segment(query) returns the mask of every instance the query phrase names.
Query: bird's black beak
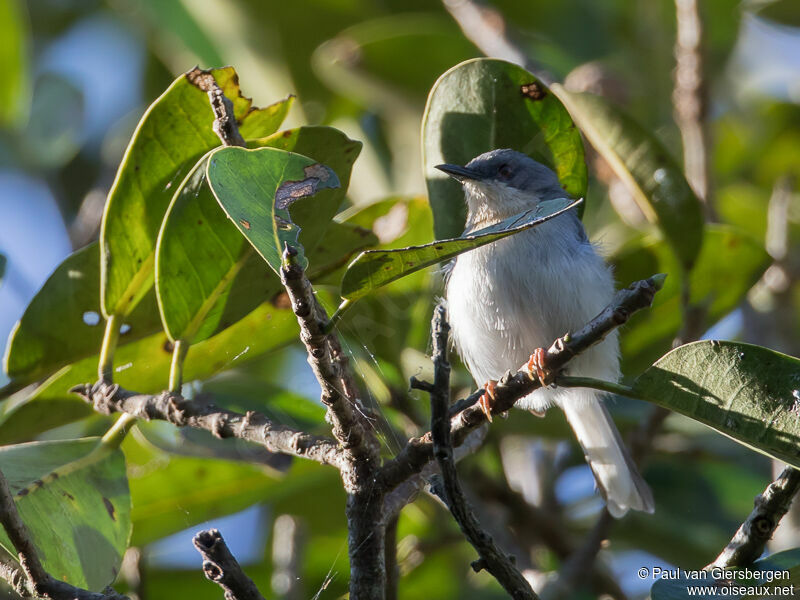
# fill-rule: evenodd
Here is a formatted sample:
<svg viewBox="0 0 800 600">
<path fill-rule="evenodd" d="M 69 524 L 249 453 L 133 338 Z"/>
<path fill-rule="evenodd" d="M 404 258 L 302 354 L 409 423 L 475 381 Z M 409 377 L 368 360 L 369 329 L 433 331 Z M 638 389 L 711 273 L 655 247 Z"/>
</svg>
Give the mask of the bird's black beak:
<svg viewBox="0 0 800 600">
<path fill-rule="evenodd" d="M 478 171 L 462 166 L 450 164 L 439 164 L 435 168 L 447 174 L 462 183 L 472 180 L 479 180 L 484 178 Z"/>
</svg>

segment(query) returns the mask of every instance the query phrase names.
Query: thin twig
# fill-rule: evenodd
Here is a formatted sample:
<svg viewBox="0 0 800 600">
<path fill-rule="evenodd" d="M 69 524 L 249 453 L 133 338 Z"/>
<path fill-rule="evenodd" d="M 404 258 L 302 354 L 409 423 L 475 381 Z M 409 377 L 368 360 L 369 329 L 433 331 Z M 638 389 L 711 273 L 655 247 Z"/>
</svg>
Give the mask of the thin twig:
<svg viewBox="0 0 800 600">
<path fill-rule="evenodd" d="M 70 389 L 92 405 L 100 414 L 124 413 L 146 420 L 165 420 L 177 426 L 207 430 L 220 439 L 233 437 L 261 444 L 269 451 L 306 458 L 324 464 L 338 466 L 341 460 L 341 452 L 336 441 L 330 438 L 312 435 L 271 421 L 263 414 L 253 411 L 243 414 L 221 408 L 199 398 L 189 400 L 177 393 L 166 391 L 154 395 L 137 393 L 103 381 L 99 381 L 93 385 L 83 384 Z"/>
<path fill-rule="evenodd" d="M 491 573 L 509 594 L 515 599 L 536 600 L 537 598 L 530 585 L 516 568 L 511 558 L 498 547 L 491 536 L 481 526 L 476 516 L 467 501 L 458 479 L 450 432 L 450 421 L 448 413 L 450 394 L 449 390 L 450 376 L 450 367 L 447 357 L 447 344 L 450 327 L 447 322 L 445 308 L 440 303 L 434 311 L 433 324 L 433 347 L 434 381 L 429 390 L 431 405 L 431 430 L 434 448 L 434 455 L 441 470 L 445 498 L 449 509 L 465 536 L 479 554 L 480 559 L 473 564 L 473 568 L 477 571 L 484 568 Z"/>
<path fill-rule="evenodd" d="M 5 476 L 0 471 L 0 521 L 16 551 L 21 570 L 14 565 L 3 561 L 0 565 L 0 577 L 4 578 L 22 597 L 42 597 L 54 600 L 128 600 L 107 587 L 107 593 L 92 592 L 53 578 L 43 567 L 30 534 L 19 514 Z"/>
<path fill-rule="evenodd" d="M 224 591 L 225 600 L 265 600 L 254 583 L 244 572 L 238 562 L 228 548 L 218 529 L 212 529 L 198 532 L 193 539 L 193 544 L 203 558 L 202 568 L 206 578 L 220 586 Z"/>
<path fill-rule="evenodd" d="M 788 511 L 795 496 L 800 490 L 800 471 L 787 466 L 775 481 L 770 484 L 761 495 L 756 497 L 753 510 L 718 557 L 707 568 L 718 567 L 722 568 L 747 566 L 751 564 L 761 556 L 767 543 L 771 538 L 781 519 Z"/>
<path fill-rule="evenodd" d="M 650 306 L 655 294 L 663 286 L 664 275 L 657 275 L 645 280 L 638 281 L 618 292 L 610 304 L 585 326 L 574 334 L 568 334 L 556 340 L 547 351 L 546 364 L 556 372 L 563 368 L 571 358 L 603 340 L 608 333 L 626 322 L 634 312 Z M 383 466 L 378 475 L 385 489 L 391 489 L 419 471 L 433 458 L 433 445 L 431 433 L 429 432 L 420 437 L 411 439 L 396 457 Z M 540 382 L 523 367 L 516 374 L 508 373 L 497 383 L 492 412 L 497 415 L 508 411 L 516 401 L 540 387 Z M 469 433 L 487 421 L 486 417 L 479 406 L 474 405 L 484 390 L 477 390 L 466 399 L 456 403 L 451 411 L 451 431 L 454 446 L 460 445 Z"/>
</svg>

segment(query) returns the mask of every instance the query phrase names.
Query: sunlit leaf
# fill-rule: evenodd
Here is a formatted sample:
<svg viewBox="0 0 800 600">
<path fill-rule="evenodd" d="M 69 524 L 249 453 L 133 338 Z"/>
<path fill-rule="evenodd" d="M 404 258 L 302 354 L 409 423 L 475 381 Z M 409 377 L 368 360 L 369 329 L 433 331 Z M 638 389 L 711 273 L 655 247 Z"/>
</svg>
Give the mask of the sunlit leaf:
<svg viewBox="0 0 800 600">
<path fill-rule="evenodd" d="M 481 153 L 498 148 L 510 148 L 524 153 L 555 170 L 566 192 L 576 199 L 586 196 L 587 176 L 582 140 L 567 111 L 556 96 L 538 79 L 520 67 L 498 59 L 473 59 L 457 65 L 442 75 L 431 90 L 423 119 L 423 167 L 434 217 L 436 238 L 443 239 L 460 235 L 464 229 L 466 209 L 460 184 L 433 168 L 440 163 L 464 164 Z"/>
<path fill-rule="evenodd" d="M 131 502 L 122 451 L 99 448 L 97 437 L 78 440 L 36 442 L 0 448 L 0 467 L 8 481 L 22 519 L 30 531 L 45 569 L 54 577 L 91 590 L 100 591 L 115 580 L 131 531 Z M 17 555 L 4 532 L 0 531 L 0 544 L 12 554 Z"/>
<path fill-rule="evenodd" d="M 498 223 L 459 238 L 440 240 L 423 245 L 391 250 L 371 250 L 363 252 L 350 264 L 342 280 L 341 293 L 342 297 L 348 300 L 355 300 L 386 284 L 427 267 L 447 260 L 460 254 L 538 225 L 576 206 L 581 202 L 565 198 L 554 200 L 543 201 L 535 208 L 516 215 Z"/>
<path fill-rule="evenodd" d="M 701 341 L 680 346 L 663 357 L 638 377 L 633 385 L 636 394 L 650 401 L 692 418 L 755 450 L 795 466 L 800 466 L 800 360 L 759 346 L 725 341 Z"/>
<path fill-rule="evenodd" d="M 586 93 L 570 92 L 557 85 L 552 89 L 564 103 L 583 133 L 613 169 L 617 176 L 628 184 L 639 206 L 650 221 L 657 223 L 671 244 L 683 267 L 689 269 L 694 263 L 701 248 L 703 232 L 703 215 L 700 203 L 677 164 L 660 142 L 637 123 L 602 97 Z"/>
<path fill-rule="evenodd" d="M 100 236 L 101 245 L 104 249 L 102 261 L 102 305 L 104 314 L 128 314 L 152 284 L 156 238 L 163 218 L 176 187 L 186 176 L 201 156 L 221 143 L 212 129 L 214 116 L 206 93 L 189 80 L 201 75 L 197 69 L 179 78 L 150 106 L 137 127 L 120 166 L 106 205 Z M 251 102 L 240 94 L 237 75 L 231 67 L 210 71 L 223 92 L 233 102 L 235 115 L 245 129 L 248 119 L 261 120 L 263 113 L 250 111 Z M 267 119 L 258 132 L 249 132 L 259 136 L 271 134 L 279 125 L 283 110 L 276 110 L 274 119 Z"/>
<path fill-rule="evenodd" d="M 272 148 L 263 148 L 252 150 L 234 147 L 221 148 L 210 156 L 207 171 L 208 182 L 220 205 L 239 230 L 274 271 L 279 274 L 282 254 L 287 243 L 298 251 L 297 261 L 307 267 L 307 261 L 297 238 L 299 229 L 290 216 L 289 207 L 299 199 L 312 196 L 320 189 L 339 187 L 340 183 L 336 174 L 332 169 L 301 155 Z"/>
<path fill-rule="evenodd" d="M 29 66 L 28 62 L 30 29 L 25 3 L 19 0 L 4 0 L 0 5 L 0 63 L 3 67 L 3 84 L 0 88 L 0 125 L 20 128 L 26 122 L 30 90 L 29 85 Z"/>
<path fill-rule="evenodd" d="M 57 267 L 31 301 L 10 335 L 4 359 L 4 368 L 16 384 L 25 384 L 52 373 L 59 368 L 88 356 L 97 355 L 104 331 L 100 309 L 100 255 L 98 243 L 93 243 L 69 256 Z M 154 295 L 149 293 L 125 320 L 120 343 L 124 344 L 159 330 L 160 324 Z"/>
</svg>

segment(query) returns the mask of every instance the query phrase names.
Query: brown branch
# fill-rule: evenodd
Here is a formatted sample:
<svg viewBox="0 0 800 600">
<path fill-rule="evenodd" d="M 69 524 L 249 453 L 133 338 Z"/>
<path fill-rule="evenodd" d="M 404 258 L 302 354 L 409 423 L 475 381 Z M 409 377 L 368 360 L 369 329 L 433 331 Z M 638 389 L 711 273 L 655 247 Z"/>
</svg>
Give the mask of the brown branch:
<svg viewBox="0 0 800 600">
<path fill-rule="evenodd" d="M 706 204 L 707 212 L 711 210 L 708 202 L 709 190 L 709 174 L 710 168 L 708 130 L 706 119 L 708 111 L 708 92 L 705 78 L 703 44 L 703 24 L 698 0 L 675 0 L 677 33 L 674 50 L 676 61 L 674 76 L 673 102 L 676 122 L 680 130 L 682 139 L 684 159 L 684 169 L 687 179 L 700 200 Z"/>
<path fill-rule="evenodd" d="M 206 578 L 220 586 L 224 591 L 225 600 L 265 600 L 254 583 L 244 572 L 236 559 L 231 553 L 217 528 L 198 532 L 193 539 L 193 544 L 203 558 L 202 568 Z"/>
<path fill-rule="evenodd" d="M 478 552 L 480 559 L 472 565 L 476 571 L 484 568 L 495 577 L 513 599 L 534 600 L 538 598 L 522 575 L 513 564 L 513 560 L 498 547 L 491 535 L 482 528 L 475 514 L 469 505 L 459 482 L 450 431 L 449 402 L 450 365 L 447 359 L 447 345 L 450 327 L 447 322 L 445 308 L 440 303 L 435 310 L 432 324 L 434 376 L 434 383 L 429 389 L 431 405 L 431 430 L 435 457 L 441 471 L 445 499 L 449 509 L 467 539 Z"/>
<path fill-rule="evenodd" d="M 718 567 L 723 568 L 748 566 L 761 556 L 767 543 L 771 538 L 781 519 L 788 511 L 795 496 L 800 490 L 800 471 L 787 466 L 775 481 L 770 484 L 761 495 L 756 497 L 753 510 L 718 557 L 707 568 Z"/>
<path fill-rule="evenodd" d="M 39 559 L 38 554 L 30 534 L 19 514 L 5 476 L 0 471 L 0 521 L 17 553 L 17 557 L 21 570 L 15 564 L 4 561 L 0 564 L 0 576 L 4 579 L 23 597 L 41 597 L 56 600 L 127 600 L 127 597 L 118 594 L 109 588 L 103 593 L 92 592 L 56 579 L 46 572 Z"/>
<path fill-rule="evenodd" d="M 357 387 L 346 356 L 336 333 L 327 328 L 329 321 L 327 314 L 315 297 L 313 288 L 296 259 L 297 250 L 287 245 L 283 255 L 281 278 L 300 326 L 300 338 L 306 347 L 309 363 L 322 389 L 322 401 L 327 407 L 327 420 L 331 425 L 333 435 L 342 447 L 342 460 L 339 466 L 347 497 L 346 511 L 350 565 L 350 600 L 383 600 L 385 593 L 384 535 L 385 529 L 383 506 L 386 488 L 374 485 L 381 460 L 378 439 L 360 402 Z"/>
<path fill-rule="evenodd" d="M 104 381 L 99 381 L 93 385 L 83 384 L 72 388 L 71 392 L 75 393 L 91 404 L 97 412 L 108 415 L 117 412 L 126 413 L 145 420 L 165 420 L 179 427 L 189 427 L 206 430 L 219 438 L 238 438 L 260 444 L 270 451 L 309 459 L 324 464 L 339 466 L 341 462 L 341 452 L 335 440 L 302 432 L 286 426 L 274 423 L 262 414 L 254 411 L 243 414 L 221 408 L 200 399 L 188 400 L 177 393 L 166 391 L 153 395 L 129 391 Z"/>
<path fill-rule="evenodd" d="M 655 294 L 663 285 L 664 275 L 657 275 L 645 280 L 637 281 L 625 289 L 618 291 L 611 303 L 584 327 L 574 334 L 568 334 L 556 340 L 547 351 L 546 363 L 556 372 L 563 368 L 571 358 L 603 340 L 608 333 L 626 322 L 634 312 L 650 306 Z M 418 438 L 413 438 L 394 459 L 384 465 L 378 475 L 385 489 L 390 490 L 421 470 L 433 457 L 433 442 L 429 432 Z M 523 367 L 515 374 L 508 372 L 497 384 L 492 412 L 497 415 L 508 411 L 516 401 L 540 387 L 540 382 Z M 451 433 L 455 447 L 460 445 L 469 433 L 487 421 L 486 417 L 479 406 L 474 405 L 483 392 L 478 390 L 466 399 L 458 402 L 451 411 Z"/>
<path fill-rule="evenodd" d="M 245 146 L 245 142 L 238 130 L 238 125 L 234 113 L 234 108 L 230 99 L 226 97 L 210 71 L 204 70 L 196 67 L 184 75 L 190 83 L 208 94 L 209 99 L 215 118 L 213 125 L 213 129 L 224 146 Z"/>
</svg>

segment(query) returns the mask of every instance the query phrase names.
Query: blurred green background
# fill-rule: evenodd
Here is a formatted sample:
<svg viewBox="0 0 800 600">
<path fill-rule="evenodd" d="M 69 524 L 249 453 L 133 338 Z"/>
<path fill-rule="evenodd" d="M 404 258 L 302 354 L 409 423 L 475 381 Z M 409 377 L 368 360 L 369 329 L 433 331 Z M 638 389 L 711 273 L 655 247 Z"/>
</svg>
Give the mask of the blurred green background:
<svg viewBox="0 0 800 600">
<path fill-rule="evenodd" d="M 105 198 L 126 145 L 145 108 L 181 73 L 193 67 L 236 66 L 243 91 L 262 107 L 292 93 L 298 96 L 285 126 L 328 123 L 365 143 L 352 177 L 343 219 L 373 229 L 383 246 L 402 246 L 434 239 L 421 165 L 419 130 L 427 93 L 440 74 L 462 60 L 483 55 L 463 34 L 442 4 L 429 0 L 251 0 L 0 0 L 0 233 L 0 252 L 8 259 L 0 293 L 0 338 L 4 339 L 48 274 L 68 253 L 96 239 Z M 696 275 L 697 304 L 707 304 L 714 337 L 741 339 L 800 355 L 800 199 L 800 7 L 795 0 L 771 2 L 703 1 L 711 166 L 709 200 L 719 223 L 733 227 L 707 237 Z M 219 528 L 264 594 L 279 598 L 337 598 L 346 592 L 348 575 L 343 493 L 333 470 L 265 456 L 231 441 L 221 444 L 195 432 L 177 433 L 167 424 L 146 424 L 124 442 L 134 505 L 134 546 L 121 580 L 140 597 L 217 598 L 220 591 L 204 579 L 189 537 L 206 520 Z M 561 2 L 495 0 L 488 15 L 554 80 L 606 95 L 657 136 L 680 161 L 681 137 L 673 116 L 675 5 L 669 0 L 565 0 Z M 646 595 L 650 584 L 634 575 L 640 566 L 701 567 L 717 555 L 773 474 L 771 462 L 686 419 L 672 416 L 653 442 L 654 452 L 643 471 L 657 498 L 656 516 L 633 515 L 615 526 L 599 561 L 631 598 Z M 461 466 L 468 490 L 501 542 L 524 559 L 522 566 L 544 580 L 564 558 L 525 527 L 527 503 L 553 513 L 570 543 L 582 539 L 599 508 L 590 473 L 559 414 L 539 420 L 525 413 L 493 425 L 486 448 Z M 387 453 L 396 452 L 427 420 L 426 398 L 408 392 L 408 376 L 429 374 L 429 318 L 436 297 L 442 293 L 440 273 L 429 271 L 399 281 L 360 303 L 342 323 L 342 332 L 371 398 L 382 414 Z M 503 598 L 502 590 L 486 575 L 471 572 L 473 553 L 442 506 L 424 495 L 402 513 L 397 534 L 401 598 Z M 256 407 L 285 422 L 323 430 L 318 390 L 297 346 L 288 343 L 266 354 L 242 357 L 240 365 L 193 387 L 231 406 Z M 591 176 L 584 223 L 616 266 L 619 284 L 676 268 L 674 257 L 643 218 L 626 188 L 594 154 L 587 152 Z M 636 317 L 623 336 L 624 371 L 635 374 L 666 350 L 680 323 L 677 305 L 664 298 L 660 312 Z M 24 416 L 25 396 L 19 393 L 2 405 L 0 440 L 65 438 L 104 431 L 104 418 L 75 413 L 75 424 L 31 426 L 41 415 Z M 612 406 L 622 429 L 634 427 L 649 407 L 619 398 Z M 775 548 L 800 546 L 796 517 L 790 515 L 775 538 Z M 78 401 L 59 396 L 47 411 L 77 410 Z M 453 374 L 457 389 L 469 391 L 470 377 L 462 368 Z"/>
</svg>

